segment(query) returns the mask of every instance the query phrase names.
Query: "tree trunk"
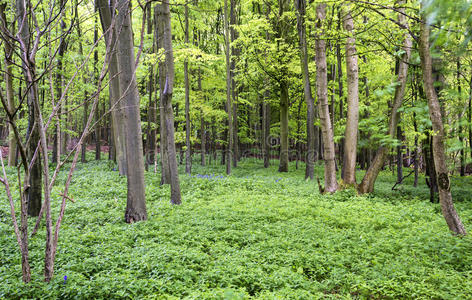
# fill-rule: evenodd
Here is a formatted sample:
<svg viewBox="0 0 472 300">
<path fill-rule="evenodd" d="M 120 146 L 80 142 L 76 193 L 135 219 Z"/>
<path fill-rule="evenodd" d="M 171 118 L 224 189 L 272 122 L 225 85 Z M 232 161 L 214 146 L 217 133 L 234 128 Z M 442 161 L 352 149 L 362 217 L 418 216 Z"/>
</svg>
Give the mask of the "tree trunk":
<svg viewBox="0 0 472 300">
<path fill-rule="evenodd" d="M 118 37 L 118 49 L 117 56 L 119 71 L 120 89 L 123 100 L 126 106 L 125 115 L 125 129 L 127 144 L 126 154 L 127 168 L 127 205 L 125 215 L 125 222 L 132 223 L 147 219 L 147 215 L 145 199 L 144 166 L 140 111 L 140 102 L 135 75 L 135 67 L 133 37 L 130 6 L 129 0 L 119 0 L 117 5 L 118 11 L 116 18 L 116 28 L 119 32 Z"/>
<path fill-rule="evenodd" d="M 186 131 L 186 141 L 185 164 L 185 172 L 190 175 L 191 173 L 191 168 L 192 164 L 191 157 L 191 147 L 190 136 L 191 132 L 190 123 L 190 113 L 189 115 L 190 107 L 189 86 L 188 65 L 188 61 L 189 60 L 185 59 L 184 64 L 184 74 L 185 96 L 185 109 Z M 189 23 L 188 6 L 188 2 L 185 5 L 185 39 L 186 47 L 188 47 L 189 39 Z"/>
<path fill-rule="evenodd" d="M 410 35 L 407 33 L 404 34 L 404 41 L 402 49 L 404 52 L 399 62 L 398 69 L 398 75 L 397 79 L 399 84 L 396 86 L 395 91 L 392 108 L 390 113 L 389 126 L 389 135 L 391 139 L 395 138 L 398 123 L 400 118 L 400 114 L 398 111 L 402 104 L 406 86 L 408 73 L 408 62 L 411 56 L 412 42 Z M 374 189 L 375 182 L 386 161 L 389 150 L 389 146 L 382 145 L 377 152 L 358 188 L 359 193 L 371 193 Z M 405 15 L 401 13 L 405 10 L 401 7 L 398 17 L 400 23 L 408 27 Z"/>
<path fill-rule="evenodd" d="M 355 172 L 356 166 L 357 140 L 358 132 L 359 106 L 358 67 L 358 61 L 354 33 L 354 23 L 350 11 L 345 16 L 343 22 L 344 28 L 347 32 L 348 36 L 346 43 L 346 67 L 348 91 L 347 98 L 348 107 L 346 124 L 344 150 L 343 167 L 342 178 L 345 184 L 352 185 L 356 184 Z"/>
<path fill-rule="evenodd" d="M 8 106 L 9 111 L 13 111 L 15 108 L 15 102 L 13 86 L 13 68 L 14 64 L 12 54 L 13 56 L 13 50 L 10 44 L 11 42 L 6 36 L 3 45 L 4 43 L 4 50 L 5 72 L 4 76 L 6 91 L 6 98 Z M 10 123 L 9 127 L 8 148 L 9 148 L 8 159 L 8 166 L 12 167 L 16 166 L 16 162 L 17 144 L 16 139 L 13 133 L 13 128 Z M 6 16 L 4 11 L 6 4 L 2 4 L 4 5 L 0 5 L 0 17 L 3 23 L 2 26 L 8 28 Z"/>
<path fill-rule="evenodd" d="M 146 142 L 147 146 L 146 153 L 146 166 L 148 169 L 148 166 L 154 164 L 156 143 L 156 130 L 154 125 L 156 124 L 156 104 L 154 100 L 154 67 L 152 64 L 149 68 L 148 96 L 148 111 L 147 115 L 148 127 Z M 153 31 L 153 27 L 152 12 L 151 5 L 148 5 L 147 12 L 147 34 L 152 35 Z M 154 40 L 153 42 L 152 53 L 155 53 Z"/>
<path fill-rule="evenodd" d="M 429 39 L 429 28 L 424 17 L 420 26 L 419 50 L 423 75 L 424 89 L 428 102 L 429 112 L 434 132 L 433 141 L 433 154 L 439 190 L 439 197 L 442 211 L 449 229 L 455 234 L 465 235 L 466 231 L 454 207 L 450 188 L 451 186 L 446 163 L 446 158 L 444 142 L 445 137 L 440 106 L 434 86 L 434 82 L 432 72 L 432 60 L 430 52 Z"/>
<path fill-rule="evenodd" d="M 239 160 L 239 155 L 238 128 L 238 105 L 237 101 L 239 92 L 238 93 L 237 85 L 235 79 L 236 75 L 236 60 L 239 55 L 239 49 L 231 46 L 231 54 L 234 56 L 231 60 L 231 85 L 233 104 L 232 102 L 233 108 L 232 116 L 233 120 L 233 158 L 232 162 L 234 167 L 236 167 Z M 234 27 L 237 23 L 236 0 L 230 0 L 230 32 L 231 42 L 235 41 L 238 37 L 238 33 Z"/>
<path fill-rule="evenodd" d="M 326 4 L 320 4 L 316 6 L 317 27 L 320 31 L 317 34 L 315 43 L 316 51 L 316 84 L 320 115 L 320 119 L 323 138 L 323 144 L 325 167 L 324 176 L 325 174 L 325 192 L 334 193 L 338 188 L 338 184 L 336 178 L 335 150 L 334 145 L 334 135 L 329 113 L 327 78 L 326 45 L 323 35 L 323 26 L 326 16 Z"/>
<path fill-rule="evenodd" d="M 270 146 L 271 148 L 270 139 L 270 126 L 271 120 L 270 103 L 268 102 L 270 95 L 270 91 L 271 90 L 267 89 L 264 94 L 263 107 L 262 106 L 263 122 L 262 126 L 263 128 L 262 149 L 264 157 L 264 168 L 268 168 L 270 165 Z"/>
<path fill-rule="evenodd" d="M 309 178 L 313 181 L 314 173 L 315 150 L 314 121 L 314 99 L 312 94 L 308 66 L 308 54 L 306 36 L 306 27 L 304 18 L 306 13 L 306 0 L 295 0 L 295 6 L 298 12 L 297 17 L 297 27 L 299 39 L 299 47 L 304 89 L 304 95 L 307 108 L 307 119 L 306 123 L 307 141 L 307 153 L 305 163 L 306 161 L 305 179 Z"/>
<path fill-rule="evenodd" d="M 280 83 L 280 156 L 279 167 L 278 172 L 288 172 L 289 159 L 289 155 L 288 122 L 289 107 L 288 92 L 288 85 L 285 80 L 281 80 Z"/>
<path fill-rule="evenodd" d="M 166 129 L 165 133 L 167 142 L 167 148 L 170 183 L 171 187 L 171 198 L 170 200 L 172 204 L 181 204 L 181 197 L 180 184 L 178 174 L 178 166 L 177 162 L 174 132 L 174 118 L 172 104 L 173 87 L 174 77 L 174 62 L 172 45 L 171 22 L 170 10 L 168 2 L 164 2 L 160 5 L 157 5 L 158 17 L 158 27 L 162 27 L 163 35 L 160 36 L 165 53 L 165 58 L 164 67 L 166 71 L 165 74 L 160 74 L 161 78 L 161 84 L 163 81 L 165 85 L 161 85 L 162 95 L 161 102 L 164 108 L 165 129 Z"/>
<path fill-rule="evenodd" d="M 123 105 L 124 99 L 121 98 L 120 77 L 118 68 L 117 49 L 117 42 L 116 44 L 117 33 L 120 29 L 116 25 L 116 15 L 114 14 L 115 8 L 115 1 L 111 0 L 109 6 L 107 0 L 97 0 L 103 32 L 109 32 L 105 35 L 105 39 L 107 46 L 107 51 L 111 51 L 111 54 L 109 64 L 109 75 L 110 79 L 109 92 L 112 106 L 111 113 L 113 138 L 113 142 L 116 153 L 116 159 L 118 164 L 119 174 L 123 176 L 127 174 L 126 150 L 125 127 L 125 119 Z M 114 27 L 110 30 L 108 29 L 112 26 Z"/>
<path fill-rule="evenodd" d="M 228 175 L 231 174 L 231 170 L 233 143 L 233 127 L 232 110 L 231 87 L 231 71 L 230 48 L 230 34 L 228 18 L 228 0 L 224 0 L 224 18 L 225 44 L 226 66 L 226 108 L 228 116 L 228 132 L 227 136 L 228 140 L 228 144 L 226 154 L 226 172 Z"/>
</svg>

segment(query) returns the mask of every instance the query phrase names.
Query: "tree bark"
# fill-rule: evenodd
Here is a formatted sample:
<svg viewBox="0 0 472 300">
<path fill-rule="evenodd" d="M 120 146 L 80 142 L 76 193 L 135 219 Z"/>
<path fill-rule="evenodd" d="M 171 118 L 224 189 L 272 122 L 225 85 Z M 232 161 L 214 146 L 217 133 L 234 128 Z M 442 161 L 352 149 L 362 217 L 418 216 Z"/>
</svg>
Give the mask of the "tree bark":
<svg viewBox="0 0 472 300">
<path fill-rule="evenodd" d="M 326 45 L 323 35 L 323 26 L 326 16 L 326 4 L 318 4 L 316 8 L 317 26 L 319 30 L 317 34 L 315 43 L 316 51 L 316 83 L 321 126 L 323 138 L 323 147 L 325 166 L 324 174 L 325 176 L 325 186 L 324 191 L 330 193 L 336 192 L 338 185 L 336 178 L 336 174 L 335 153 L 333 128 L 331 123 L 329 111 L 327 79 Z"/>
<path fill-rule="evenodd" d="M 307 108 L 307 119 L 306 123 L 307 141 L 307 153 L 305 163 L 306 161 L 305 179 L 309 178 L 313 181 L 314 175 L 315 147 L 314 124 L 314 99 L 312 93 L 309 74 L 308 63 L 308 52 L 307 47 L 305 18 L 306 12 L 306 0 L 294 0 L 297 11 L 297 27 L 299 39 L 299 47 L 304 89 L 304 96 Z"/>
<path fill-rule="evenodd" d="M 170 10 L 168 2 L 164 2 L 160 5 L 157 5 L 158 15 L 158 27 L 162 27 L 163 31 L 163 36 L 159 37 L 163 40 L 163 46 L 165 53 L 165 58 L 164 67 L 166 71 L 165 74 L 160 74 L 161 78 L 161 82 L 165 82 L 163 86 L 161 84 L 162 96 L 161 102 L 164 107 L 165 119 L 165 132 L 167 143 L 168 162 L 171 191 L 171 198 L 170 200 L 172 204 L 181 204 L 181 197 L 180 184 L 178 174 L 178 166 L 177 162 L 174 132 L 174 118 L 172 106 L 173 85 L 174 79 L 174 62 L 172 45 L 171 22 Z"/>
<path fill-rule="evenodd" d="M 147 215 L 145 199 L 144 167 L 140 112 L 140 101 L 136 81 L 133 36 L 131 21 L 130 0 L 118 0 L 118 13 L 116 17 L 116 28 L 119 32 L 117 41 L 118 45 L 117 59 L 119 69 L 120 93 L 126 106 L 125 115 L 125 129 L 127 144 L 126 154 L 127 168 L 127 205 L 125 213 L 125 222 L 132 223 L 147 219 Z"/>
<path fill-rule="evenodd" d="M 120 84 L 120 79 L 118 67 L 117 50 L 117 33 L 119 33 L 120 28 L 116 26 L 115 4 L 115 0 L 111 0 L 109 5 L 107 0 L 97 0 L 98 6 L 103 32 L 107 33 L 105 37 L 106 44 L 111 46 L 106 50 L 111 52 L 109 64 L 109 75 L 110 79 L 109 92 L 112 106 L 111 113 L 113 140 L 114 147 L 116 152 L 116 158 L 118 166 L 119 174 L 123 176 L 127 174 L 126 150 L 125 127 L 125 119 L 123 107 L 124 98 L 122 99 Z"/>
<path fill-rule="evenodd" d="M 342 178 L 345 184 L 352 185 L 356 184 L 355 172 L 356 166 L 357 142 L 358 130 L 359 108 L 358 66 L 358 60 L 354 34 L 354 23 L 350 11 L 348 11 L 343 20 L 344 29 L 347 31 L 348 35 L 346 42 L 346 67 L 348 91 L 347 96 L 347 102 L 348 106 L 345 135 L 344 152 Z"/>
<path fill-rule="evenodd" d="M 446 163 L 446 158 L 444 142 L 445 135 L 442 120 L 441 110 L 436 92 L 434 86 L 434 82 L 432 72 L 432 61 L 429 42 L 429 25 L 427 25 L 424 15 L 420 27 L 419 50 L 423 75 L 424 88 L 428 104 L 430 117 L 435 134 L 433 137 L 433 153 L 439 191 L 439 195 L 440 203 L 443 215 L 450 230 L 455 234 L 465 235 L 466 231 L 454 207 L 450 188 L 451 186 Z"/>
</svg>

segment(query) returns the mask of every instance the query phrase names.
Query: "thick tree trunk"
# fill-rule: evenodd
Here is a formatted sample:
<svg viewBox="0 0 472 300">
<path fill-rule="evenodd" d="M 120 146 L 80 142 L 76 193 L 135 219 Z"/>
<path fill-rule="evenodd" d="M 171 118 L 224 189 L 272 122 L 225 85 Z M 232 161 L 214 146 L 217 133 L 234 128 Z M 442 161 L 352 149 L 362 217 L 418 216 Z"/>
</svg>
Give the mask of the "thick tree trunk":
<svg viewBox="0 0 472 300">
<path fill-rule="evenodd" d="M 389 135 L 391 139 L 395 138 L 398 123 L 400 118 L 400 114 L 398 111 L 402 104 L 405 91 L 408 73 L 408 62 L 411 56 L 412 42 L 410 35 L 406 32 L 404 36 L 404 41 L 402 49 L 404 52 L 399 62 L 398 69 L 398 75 L 397 79 L 399 84 L 396 86 L 395 91 L 392 108 L 390 113 L 389 126 Z M 377 179 L 378 175 L 383 167 L 387 158 L 389 150 L 388 146 L 382 145 L 378 150 L 358 188 L 359 193 L 369 193 L 373 192 L 376 179 Z M 408 27 L 405 16 L 400 12 L 398 18 L 400 23 L 401 23 Z"/>
<path fill-rule="evenodd" d="M 299 47 L 304 89 L 304 95 L 307 108 L 307 119 L 306 123 L 307 141 L 307 153 L 305 163 L 306 161 L 305 179 L 309 178 L 312 180 L 314 176 L 315 147 L 314 124 L 314 99 L 312 94 L 308 66 L 308 54 L 306 36 L 306 27 L 304 18 L 306 13 L 306 0 L 294 0 L 296 8 L 298 12 L 297 17 L 297 25 L 299 40 Z"/>
<path fill-rule="evenodd" d="M 125 121 L 124 110 L 122 109 L 124 100 L 121 98 L 120 77 L 118 68 L 117 49 L 117 42 L 116 44 L 117 32 L 121 31 L 116 25 L 115 4 L 114 0 L 110 1 L 110 6 L 107 0 L 97 0 L 103 32 L 107 32 L 105 39 L 107 46 L 107 51 L 111 52 L 109 67 L 109 73 L 110 81 L 109 92 L 112 106 L 111 113 L 113 140 L 114 147 L 116 152 L 116 159 L 118 164 L 119 174 L 123 176 L 127 174 L 126 150 L 125 127 Z M 109 28 L 113 26 L 111 30 Z"/>
<path fill-rule="evenodd" d="M 347 96 L 347 102 L 348 106 L 345 135 L 344 152 L 342 178 L 345 184 L 352 185 L 356 184 L 355 172 L 356 166 L 357 143 L 358 131 L 359 107 L 358 67 L 358 62 L 355 37 L 354 36 L 354 23 L 350 11 L 345 16 L 343 21 L 344 29 L 348 32 L 348 37 L 346 43 L 346 67 L 348 91 Z"/>
<path fill-rule="evenodd" d="M 432 61 L 429 43 L 429 27 L 423 17 L 420 28 L 419 49 L 423 74 L 424 89 L 428 102 L 429 112 L 434 132 L 433 141 L 433 153 L 439 191 L 439 197 L 442 211 L 449 229 L 455 234 L 465 235 L 466 231 L 454 207 L 451 192 L 451 185 L 447 167 L 444 141 L 445 137 L 440 105 L 438 99 L 434 86 L 434 82 L 432 72 Z"/>
<path fill-rule="evenodd" d="M 147 215 L 145 199 L 144 166 L 140 111 L 140 100 L 135 77 L 135 67 L 133 37 L 131 22 L 131 14 L 129 0 L 119 0 L 117 5 L 118 11 L 116 18 L 116 30 L 118 30 L 118 49 L 117 56 L 119 71 L 120 89 L 123 100 L 126 106 L 125 115 L 125 128 L 127 144 L 126 154 L 127 168 L 127 205 L 125 215 L 125 222 L 132 223 L 147 219 Z"/>
<path fill-rule="evenodd" d="M 318 32 L 315 43 L 316 51 L 316 83 L 321 125 L 323 140 L 323 144 L 325 167 L 325 189 L 324 187 L 325 192 L 334 193 L 338 188 L 338 184 L 336 178 L 336 173 L 335 154 L 333 129 L 330 118 L 329 112 L 327 78 L 326 46 L 326 42 L 322 36 L 323 24 L 326 17 L 326 4 L 319 4 L 316 8 L 317 24 Z"/>
<path fill-rule="evenodd" d="M 164 67 L 166 71 L 165 74 L 160 74 L 161 78 L 161 84 L 163 81 L 165 85 L 161 85 L 162 95 L 161 102 L 164 108 L 165 134 L 166 135 L 169 172 L 171 191 L 171 198 L 170 200 L 172 204 L 181 204 L 181 195 L 175 144 L 174 129 L 174 118 L 172 104 L 173 87 L 174 77 L 174 62 L 172 45 L 171 22 L 170 10 L 168 2 L 164 2 L 160 5 L 157 5 L 158 15 L 158 27 L 163 27 L 163 35 L 160 36 L 165 53 L 165 58 Z"/>
<path fill-rule="evenodd" d="M 231 169 L 233 145 L 233 122 L 232 113 L 231 84 L 231 70 L 230 47 L 230 36 L 228 12 L 228 0 L 224 0 L 224 18 L 225 44 L 226 66 L 226 109 L 228 116 L 228 132 L 227 136 L 228 140 L 228 144 L 226 152 L 226 172 L 228 175 L 231 174 Z"/>
</svg>

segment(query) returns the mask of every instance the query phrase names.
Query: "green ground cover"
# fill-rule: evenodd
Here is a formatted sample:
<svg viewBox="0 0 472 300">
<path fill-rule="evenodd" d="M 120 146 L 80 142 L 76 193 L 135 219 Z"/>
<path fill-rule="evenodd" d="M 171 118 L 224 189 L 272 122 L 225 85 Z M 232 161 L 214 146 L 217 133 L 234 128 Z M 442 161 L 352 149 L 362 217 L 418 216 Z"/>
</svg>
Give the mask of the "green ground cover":
<svg viewBox="0 0 472 300">
<path fill-rule="evenodd" d="M 194 176 L 181 175 L 183 204 L 175 207 L 169 204 L 169 186 L 159 187 L 160 175 L 148 172 L 146 176 L 146 192 L 149 221 L 128 225 L 123 222 L 126 199 L 126 182 L 107 161 L 79 164 L 70 191 L 77 203 L 69 203 L 61 231 L 53 281 L 49 284 L 41 282 L 44 252 L 44 230 L 30 241 L 33 280 L 28 286 L 21 282 L 20 257 L 12 228 L 8 206 L 4 192 L 0 196 L 0 298 L 66 298 L 138 299 L 186 298 L 236 299 L 251 298 L 273 299 L 356 298 L 411 298 L 464 299 L 472 296 L 472 237 L 454 237 L 449 233 L 438 204 L 431 204 L 424 180 L 420 178 L 420 187 L 413 189 L 410 177 L 396 192 L 391 190 L 395 180 L 391 173 L 386 171 L 380 175 L 374 195 L 358 196 L 350 189 L 332 195 L 320 195 L 314 182 L 303 181 L 304 168 L 296 170 L 292 163 L 290 173 L 278 174 L 275 160 L 271 169 L 262 169 L 261 162 L 250 159 L 242 162 L 231 177 L 224 176 L 224 167 L 216 165 L 203 168 L 194 164 Z M 457 208 L 467 228 L 472 232 L 472 190 L 470 178 L 453 178 L 453 193 Z M 54 189 L 54 206 L 58 207 L 61 185 Z M 321 177 L 324 169 L 318 165 L 316 172 Z M 15 169 L 8 169 L 14 183 Z M 63 172 L 60 182 L 66 181 Z"/>
</svg>

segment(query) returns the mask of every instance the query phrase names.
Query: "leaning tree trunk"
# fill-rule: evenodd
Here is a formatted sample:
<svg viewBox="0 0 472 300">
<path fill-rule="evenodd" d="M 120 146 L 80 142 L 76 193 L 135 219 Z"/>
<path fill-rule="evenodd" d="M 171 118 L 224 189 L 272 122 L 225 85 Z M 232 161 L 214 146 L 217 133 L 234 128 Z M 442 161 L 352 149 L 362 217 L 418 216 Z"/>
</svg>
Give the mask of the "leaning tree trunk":
<svg viewBox="0 0 472 300">
<path fill-rule="evenodd" d="M 352 185 L 356 184 L 355 172 L 356 164 L 357 143 L 358 131 L 359 107 L 358 67 L 358 61 L 354 33 L 354 23 L 350 11 L 345 16 L 343 22 L 344 27 L 348 34 L 348 37 L 346 43 L 346 68 L 348 92 L 347 95 L 347 103 L 348 105 L 345 136 L 343 166 L 342 178 L 345 184 Z"/>
<path fill-rule="evenodd" d="M 465 235 L 466 231 L 454 207 L 451 192 L 451 186 L 446 161 L 447 161 L 444 142 L 445 136 L 442 120 L 441 110 L 436 92 L 434 86 L 434 82 L 432 72 L 432 61 L 429 43 L 429 33 L 430 29 L 426 22 L 425 18 L 423 17 L 420 30 L 419 49 L 423 74 L 424 89 L 428 103 L 430 117 L 433 129 L 435 133 L 433 137 L 433 153 L 439 191 L 439 195 L 440 203 L 443 215 L 450 230 L 455 234 Z"/>
<path fill-rule="evenodd" d="M 404 36 L 404 41 L 402 49 L 404 52 L 399 62 L 398 69 L 398 75 L 397 79 L 399 84 L 396 86 L 393 103 L 390 115 L 389 126 L 389 137 L 393 139 L 396 135 L 397 126 L 399 121 L 400 115 L 398 111 L 402 104 L 407 81 L 408 69 L 408 62 L 411 56 L 412 42 L 410 35 L 406 32 Z M 358 188 L 360 193 L 369 193 L 373 192 L 375 182 L 387 158 L 389 150 L 388 146 L 383 145 L 379 149 L 376 155 Z M 404 14 L 401 13 L 405 10 L 401 8 L 398 18 L 399 22 L 405 26 L 409 26 Z"/>
<path fill-rule="evenodd" d="M 165 58 L 164 67 L 166 71 L 165 74 L 160 74 L 160 76 L 166 76 L 160 82 L 165 84 L 161 85 L 162 95 L 161 102 L 164 108 L 164 112 L 167 146 L 169 173 L 171 189 L 171 204 L 181 204 L 181 198 L 180 183 L 179 181 L 174 132 L 174 118 L 172 106 L 173 85 L 174 79 L 174 62 L 172 44 L 171 21 L 169 2 L 164 2 L 160 5 L 157 5 L 158 15 L 158 27 L 163 28 L 163 36 L 158 37 L 163 40 L 162 45 L 165 52 Z"/>
<path fill-rule="evenodd" d="M 308 54 L 307 49 L 305 17 L 306 11 L 306 0 L 295 0 L 295 5 L 298 12 L 297 17 L 297 25 L 299 40 L 300 61 L 301 61 L 303 80 L 305 101 L 307 106 L 307 119 L 306 123 L 307 137 L 307 147 L 306 164 L 305 179 L 309 178 L 313 180 L 314 174 L 315 146 L 314 139 L 314 101 L 311 89 L 308 65 Z"/>
<path fill-rule="evenodd" d="M 338 184 L 336 178 L 336 169 L 335 158 L 334 137 L 333 130 L 330 118 L 328 99 L 327 74 L 326 49 L 326 41 L 323 39 L 321 30 L 326 16 L 326 4 L 323 3 L 318 5 L 316 9 L 317 23 L 318 32 L 315 43 L 316 51 L 316 84 L 320 115 L 321 126 L 323 138 L 323 144 L 325 167 L 324 173 L 325 175 L 325 185 L 324 192 L 334 193 L 338 188 Z"/>
<path fill-rule="evenodd" d="M 118 46 L 117 57 L 119 70 L 120 88 L 124 103 L 126 105 L 125 114 L 125 129 L 127 144 L 126 154 L 127 168 L 127 205 L 125 215 L 125 222 L 131 223 L 147 219 L 147 215 L 145 199 L 144 167 L 140 112 L 140 100 L 135 77 L 136 71 L 135 67 L 133 37 L 131 22 L 130 0 L 118 0 L 118 13 L 116 17 L 116 26 L 118 41 Z"/>
</svg>

